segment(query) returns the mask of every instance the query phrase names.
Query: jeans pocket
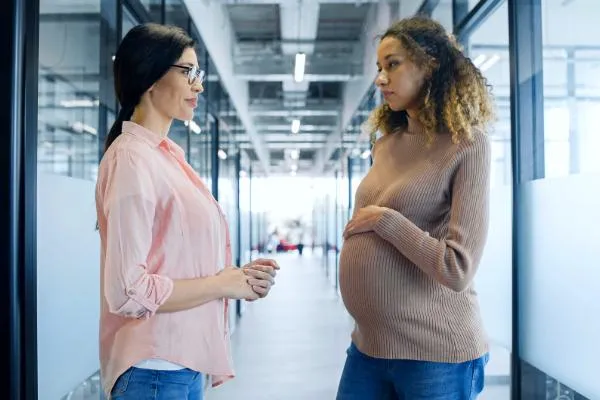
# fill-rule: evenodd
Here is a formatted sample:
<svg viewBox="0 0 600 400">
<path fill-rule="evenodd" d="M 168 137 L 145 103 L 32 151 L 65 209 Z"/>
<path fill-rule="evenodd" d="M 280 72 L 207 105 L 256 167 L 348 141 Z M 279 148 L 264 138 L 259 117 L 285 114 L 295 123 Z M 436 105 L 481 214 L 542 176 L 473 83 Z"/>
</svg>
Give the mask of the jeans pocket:
<svg viewBox="0 0 600 400">
<path fill-rule="evenodd" d="M 478 396 L 482 392 L 484 388 L 485 376 L 485 367 L 489 359 L 489 353 L 480 358 L 473 361 L 472 364 L 472 372 L 471 389 L 470 400 L 475 400 Z"/>
<path fill-rule="evenodd" d="M 111 397 L 121 395 L 125 393 L 129 384 L 130 378 L 133 372 L 133 368 L 130 368 L 121 375 L 119 377 L 115 383 L 111 391 Z"/>
</svg>

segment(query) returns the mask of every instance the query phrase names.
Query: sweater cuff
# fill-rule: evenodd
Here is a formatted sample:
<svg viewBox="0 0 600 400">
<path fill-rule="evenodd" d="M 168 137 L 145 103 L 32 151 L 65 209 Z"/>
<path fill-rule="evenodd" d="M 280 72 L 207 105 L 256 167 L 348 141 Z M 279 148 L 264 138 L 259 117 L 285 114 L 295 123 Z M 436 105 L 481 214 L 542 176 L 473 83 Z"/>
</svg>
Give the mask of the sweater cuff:
<svg viewBox="0 0 600 400">
<path fill-rule="evenodd" d="M 425 260 L 431 260 L 432 253 L 435 253 L 435 247 L 431 249 L 432 241 L 437 241 L 430 237 L 428 232 L 422 230 L 399 212 L 392 209 L 386 209 L 381 217 L 374 227 L 374 232 L 391 244 L 413 263 L 420 266 L 423 265 Z"/>
</svg>

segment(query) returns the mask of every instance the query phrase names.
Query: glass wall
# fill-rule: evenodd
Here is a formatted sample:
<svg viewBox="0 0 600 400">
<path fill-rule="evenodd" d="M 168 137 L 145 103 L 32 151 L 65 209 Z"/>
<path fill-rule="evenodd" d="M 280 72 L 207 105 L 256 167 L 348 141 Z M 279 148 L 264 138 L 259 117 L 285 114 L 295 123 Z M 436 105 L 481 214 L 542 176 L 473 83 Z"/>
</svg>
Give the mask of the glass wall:
<svg viewBox="0 0 600 400">
<path fill-rule="evenodd" d="M 91 180 L 95 179 L 97 173 L 98 157 L 98 148 L 100 92 L 101 18 L 100 1 L 89 1 L 77 7 L 71 7 L 74 3 L 41 0 L 40 4 L 39 53 L 38 143 L 38 160 L 40 172 L 56 174 Z"/>
<path fill-rule="evenodd" d="M 492 169 L 491 223 L 487 247 L 477 280 L 484 318 L 494 349 L 488 374 L 493 378 L 484 398 L 508 398 L 508 393 L 501 391 L 495 371 L 506 372 L 509 351 L 513 369 L 511 398 L 540 400 L 600 398 L 600 387 L 594 373 L 600 349 L 595 342 L 600 333 L 600 325 L 593 316 L 600 314 L 599 276 L 594 268 L 600 256 L 594 241 L 595 222 L 600 220 L 595 200 L 600 194 L 600 163 L 594 152 L 599 140 L 593 130 L 595 112 L 599 111 L 600 87 L 594 78 L 600 57 L 600 39 L 592 34 L 594 23 L 600 15 L 600 5 L 590 1 L 536 0 L 522 1 L 472 0 L 454 0 L 452 5 L 455 28 L 473 62 L 482 70 L 492 86 L 497 105 L 498 120 L 490 133 L 493 154 Z M 447 14 L 440 8 L 431 15 L 446 24 Z M 439 7 L 447 7 L 449 2 L 440 2 Z M 494 359 L 502 361 L 494 365 Z"/>
<path fill-rule="evenodd" d="M 596 150 L 600 142 L 596 129 L 596 117 L 600 109 L 600 85 L 597 78 L 600 59 L 600 38 L 593 33 L 600 13 L 600 3 L 589 1 L 538 0 L 530 11 L 539 24 L 526 37 L 528 42 L 539 43 L 541 48 L 526 48 L 523 56 L 542 66 L 540 81 L 543 97 L 533 109 L 533 115 L 543 121 L 543 130 L 536 132 L 540 145 L 533 147 L 527 156 L 540 168 L 523 183 L 521 201 L 524 217 L 520 222 L 523 240 L 520 255 L 519 337 L 521 350 L 522 397 L 535 399 L 600 399 L 600 384 L 595 373 L 600 352 L 597 340 L 600 335 L 600 291 L 598 265 L 600 251 L 597 244 L 596 225 L 600 218 L 597 201 L 600 191 L 600 161 Z"/>
<path fill-rule="evenodd" d="M 180 26 L 196 40 L 199 61 L 207 73 L 205 88 L 192 121 L 174 121 L 169 136 L 183 148 L 190 163 L 221 202 L 230 224 L 234 262 L 241 258 L 238 254 L 238 150 L 236 141 L 228 128 L 238 118 L 228 95 L 182 0 L 85 0 L 41 0 L 39 24 L 38 161 L 37 273 L 38 281 L 38 382 L 40 399 L 97 399 L 99 394 L 98 359 L 98 316 L 100 296 L 98 282 L 100 256 L 97 237 L 94 193 L 96 177 L 106 135 L 114 120 L 119 105 L 114 95 L 112 63 L 119 41 L 133 26 L 146 21 L 163 22 Z M 228 120 L 221 116 L 220 110 L 227 110 Z M 222 158 L 218 158 L 218 149 L 224 150 Z M 60 282 L 60 290 L 56 292 L 56 282 Z M 72 320 L 79 321 L 73 329 Z"/>
</svg>

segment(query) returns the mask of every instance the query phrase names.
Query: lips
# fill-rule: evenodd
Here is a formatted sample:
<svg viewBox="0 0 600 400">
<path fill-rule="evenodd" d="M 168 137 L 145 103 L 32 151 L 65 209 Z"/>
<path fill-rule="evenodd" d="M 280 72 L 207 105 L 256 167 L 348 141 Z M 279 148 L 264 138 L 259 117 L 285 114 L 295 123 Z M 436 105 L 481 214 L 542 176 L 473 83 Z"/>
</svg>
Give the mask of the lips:
<svg viewBox="0 0 600 400">
<path fill-rule="evenodd" d="M 386 98 L 390 97 L 392 94 L 393 96 L 393 92 L 391 91 L 382 91 L 383 96 Z"/>
<path fill-rule="evenodd" d="M 186 101 L 192 108 L 196 108 L 197 106 L 197 99 L 195 98 L 191 99 L 186 99 Z"/>
</svg>

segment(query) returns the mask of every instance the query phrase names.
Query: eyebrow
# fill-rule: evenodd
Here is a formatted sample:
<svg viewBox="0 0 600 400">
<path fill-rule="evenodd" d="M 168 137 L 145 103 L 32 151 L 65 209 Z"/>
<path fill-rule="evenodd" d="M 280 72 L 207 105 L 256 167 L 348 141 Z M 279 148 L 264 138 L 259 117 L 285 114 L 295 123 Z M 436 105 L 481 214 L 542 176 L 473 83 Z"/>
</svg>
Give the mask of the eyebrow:
<svg viewBox="0 0 600 400">
<path fill-rule="evenodd" d="M 390 53 L 392 54 L 388 54 L 385 58 L 385 60 L 387 60 L 392 57 L 398 56 L 399 57 L 402 55 L 398 53 Z"/>
<path fill-rule="evenodd" d="M 196 64 L 188 62 L 182 62 L 181 65 L 192 67 L 196 66 L 198 67 L 200 67 L 196 65 Z"/>
</svg>

